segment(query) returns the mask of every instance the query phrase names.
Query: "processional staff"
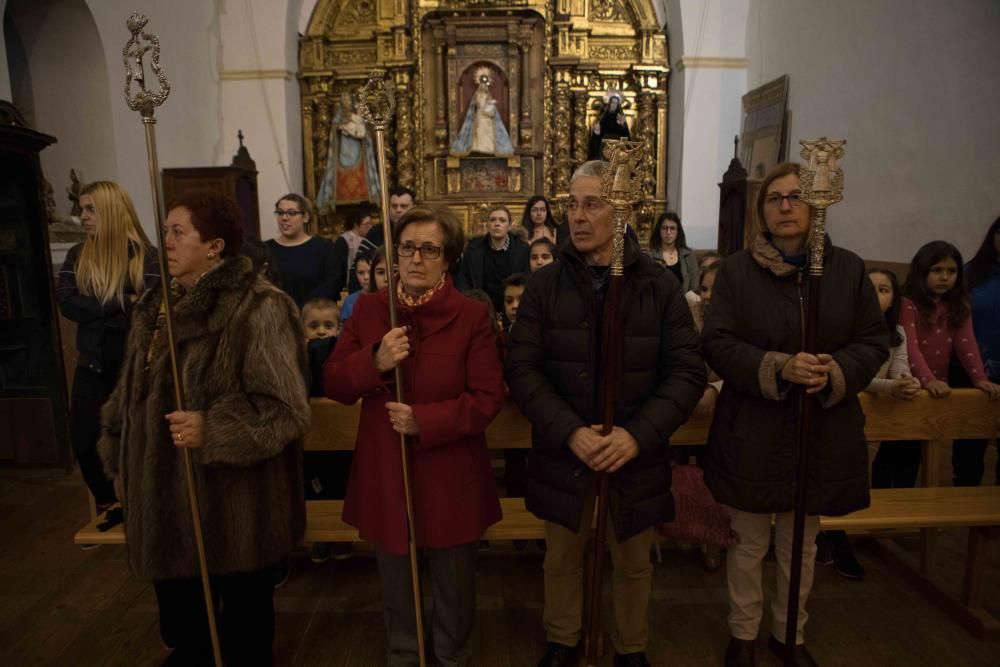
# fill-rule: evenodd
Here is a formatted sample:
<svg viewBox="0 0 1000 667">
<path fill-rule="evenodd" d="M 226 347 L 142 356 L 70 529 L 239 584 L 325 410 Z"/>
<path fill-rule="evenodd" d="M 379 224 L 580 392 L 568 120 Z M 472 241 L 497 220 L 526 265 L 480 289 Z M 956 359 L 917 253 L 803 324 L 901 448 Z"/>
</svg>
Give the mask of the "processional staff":
<svg viewBox="0 0 1000 667">
<path fill-rule="evenodd" d="M 605 139 L 602 144 L 605 161 L 602 170 L 602 197 L 614 207 L 614 223 L 609 285 L 603 313 L 603 327 L 605 380 L 601 435 L 612 434 L 621 372 L 622 332 L 620 313 L 621 292 L 624 272 L 624 251 L 626 227 L 634 218 L 634 210 L 643 199 L 639 166 L 643 160 L 644 144 L 640 142 Z M 610 473 L 600 472 L 598 481 L 597 523 L 594 536 L 588 592 L 585 650 L 587 667 L 596 667 L 600 660 L 601 597 L 604 545 L 608 520 Z"/>
<path fill-rule="evenodd" d="M 173 382 L 176 411 L 184 411 L 184 392 L 175 342 L 173 322 L 173 307 L 168 266 L 165 252 L 164 209 L 158 163 L 155 130 L 155 109 L 165 101 L 170 91 L 170 85 L 159 64 L 160 44 L 157 35 L 144 31 L 148 20 L 145 15 L 133 13 L 126 22 L 131 35 L 122 52 L 126 72 L 125 97 L 129 108 L 140 113 L 145 130 L 147 159 L 158 240 L 158 255 L 163 309 L 165 316 L 168 349 Z M 190 509 L 215 667 L 223 666 L 217 629 L 203 538 L 191 450 L 185 447 L 183 451 L 184 464 Z M 156 93 L 146 88 L 143 59 L 151 51 L 151 68 L 158 82 L 159 89 Z M 133 80 L 139 89 L 133 95 L 132 88 Z"/>
<path fill-rule="evenodd" d="M 821 289 L 824 267 L 824 252 L 826 225 L 826 209 L 843 199 L 843 173 L 837 161 L 844 156 L 844 140 L 831 140 L 825 137 L 814 140 L 801 140 L 801 157 L 808 163 L 800 169 L 800 186 L 803 201 L 811 207 L 811 223 L 808 243 L 808 302 L 803 351 L 813 354 L 818 353 L 817 342 Z M 804 540 L 804 527 L 806 508 L 806 490 L 813 417 L 817 396 L 801 391 L 799 403 L 798 457 L 795 481 L 795 506 L 785 639 L 785 665 L 795 666 L 795 651 Z"/>
<path fill-rule="evenodd" d="M 380 191 L 381 217 L 385 242 L 385 262 L 389 306 L 390 328 L 398 328 L 397 302 L 394 249 L 394 232 L 389 216 L 389 202 L 386 157 L 385 132 L 392 120 L 395 110 L 395 98 L 391 83 L 387 79 L 385 70 L 375 69 L 359 93 L 358 112 L 372 128 L 374 132 Z M 400 432 L 400 452 L 402 468 L 402 477 L 408 529 L 408 540 L 419 662 L 421 667 L 426 665 L 422 612 L 422 600 L 418 565 L 415 523 L 409 473 L 407 436 Z M 396 389 L 396 402 L 405 403 L 402 368 L 398 363 L 393 371 Z"/>
</svg>

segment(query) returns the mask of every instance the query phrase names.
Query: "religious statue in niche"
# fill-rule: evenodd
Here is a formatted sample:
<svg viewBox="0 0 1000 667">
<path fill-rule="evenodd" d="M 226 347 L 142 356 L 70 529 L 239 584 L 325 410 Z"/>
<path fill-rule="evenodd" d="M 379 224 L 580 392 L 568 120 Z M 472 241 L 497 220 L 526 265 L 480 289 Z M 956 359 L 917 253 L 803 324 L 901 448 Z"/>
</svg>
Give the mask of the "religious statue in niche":
<svg viewBox="0 0 1000 667">
<path fill-rule="evenodd" d="M 474 153 L 502 157 L 513 156 L 514 149 L 508 132 L 498 108 L 498 102 L 492 94 L 493 74 L 489 67 L 482 66 L 476 70 L 475 77 L 477 88 L 468 106 L 460 132 L 451 147 L 451 154 L 457 156 L 466 156 Z"/>
<path fill-rule="evenodd" d="M 599 119 L 593 126 L 588 147 L 588 160 L 595 160 L 602 159 L 602 141 L 606 139 L 630 139 L 630 133 L 623 110 L 621 93 L 616 88 L 609 88 L 605 95 Z"/>
<path fill-rule="evenodd" d="M 345 91 L 341 94 L 339 104 L 332 120 L 329 144 L 324 175 L 317 192 L 316 203 L 320 210 L 334 210 L 338 204 L 355 204 L 361 202 L 378 202 L 380 194 L 373 138 L 368 132 L 364 121 L 357 111 L 350 93 Z"/>
</svg>

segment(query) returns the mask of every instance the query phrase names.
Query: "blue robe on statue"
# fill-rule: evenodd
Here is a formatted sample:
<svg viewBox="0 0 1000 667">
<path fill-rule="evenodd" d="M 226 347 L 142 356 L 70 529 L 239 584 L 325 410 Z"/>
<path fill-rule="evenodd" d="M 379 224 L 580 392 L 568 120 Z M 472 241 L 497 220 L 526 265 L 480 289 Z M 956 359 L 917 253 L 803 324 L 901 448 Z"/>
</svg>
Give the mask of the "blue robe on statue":
<svg viewBox="0 0 1000 667">
<path fill-rule="evenodd" d="M 451 154 L 455 156 L 464 157 L 474 152 L 501 157 L 508 157 L 514 155 L 514 148 L 509 135 L 501 117 L 495 107 L 495 100 L 492 105 L 488 105 L 482 100 L 489 100 L 489 94 L 479 90 L 473 97 L 467 110 L 463 124 L 458 135 L 451 146 Z M 474 137 L 475 131 L 481 131 L 481 123 L 492 123 L 493 151 L 483 150 Z M 490 116 L 489 109 L 480 114 L 480 104 L 491 107 L 493 112 Z"/>
</svg>

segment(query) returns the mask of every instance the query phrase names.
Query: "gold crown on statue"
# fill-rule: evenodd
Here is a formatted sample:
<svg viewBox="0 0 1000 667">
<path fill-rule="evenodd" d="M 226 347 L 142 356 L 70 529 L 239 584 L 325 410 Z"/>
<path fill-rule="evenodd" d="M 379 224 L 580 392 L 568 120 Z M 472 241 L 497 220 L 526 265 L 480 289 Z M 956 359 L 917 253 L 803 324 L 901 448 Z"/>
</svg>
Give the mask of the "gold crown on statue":
<svg viewBox="0 0 1000 667">
<path fill-rule="evenodd" d="M 474 75 L 476 82 L 481 83 L 486 83 L 491 86 L 493 80 L 491 69 L 485 66 L 481 66 L 476 70 Z"/>
</svg>

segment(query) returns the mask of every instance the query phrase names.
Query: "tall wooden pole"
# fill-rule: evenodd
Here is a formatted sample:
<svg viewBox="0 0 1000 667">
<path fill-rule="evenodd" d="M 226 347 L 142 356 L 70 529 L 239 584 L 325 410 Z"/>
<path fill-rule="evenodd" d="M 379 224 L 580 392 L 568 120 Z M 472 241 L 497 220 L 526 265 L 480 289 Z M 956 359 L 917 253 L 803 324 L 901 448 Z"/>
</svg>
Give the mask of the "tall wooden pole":
<svg viewBox="0 0 1000 667">
<path fill-rule="evenodd" d="M 170 85 L 159 64 L 160 45 L 157 35 L 143 31 L 148 21 L 146 16 L 135 13 L 126 21 L 131 37 L 122 52 L 126 73 L 125 96 L 129 108 L 140 113 L 144 125 L 148 166 L 158 240 L 158 255 L 162 296 L 165 315 L 167 341 L 173 381 L 176 411 L 184 411 L 184 392 L 173 328 L 173 306 L 165 247 L 164 222 L 165 216 L 158 162 L 155 129 L 155 108 L 163 104 L 170 92 Z M 204 543 L 191 449 L 184 447 L 182 451 L 192 523 L 213 656 L 216 667 L 223 667 Z M 151 50 L 151 69 L 157 78 L 159 89 L 156 93 L 146 88 L 143 58 Z M 133 95 L 132 82 L 139 87 Z M 123 511 L 128 511 L 123 500 Z"/>
<path fill-rule="evenodd" d="M 808 163 L 800 169 L 800 186 L 803 201 L 811 206 L 811 223 L 808 244 L 808 306 L 805 325 L 804 351 L 814 354 L 818 353 L 817 344 L 821 289 L 824 269 L 824 251 L 827 208 L 843 198 L 843 173 L 837 162 L 844 154 L 843 146 L 846 141 L 821 138 L 811 141 L 803 140 L 801 155 Z M 809 460 L 812 438 L 812 424 L 817 398 L 803 390 L 800 395 L 800 409 L 795 486 L 795 503 L 785 639 L 785 666 L 795 666 L 795 652 L 803 554 Z"/>
<path fill-rule="evenodd" d="M 385 70 L 375 69 L 360 92 L 358 110 L 374 131 L 377 163 L 378 167 L 381 210 L 381 220 L 383 227 L 390 323 L 390 327 L 394 329 L 398 326 L 394 247 L 394 232 L 389 217 L 389 202 L 386 157 L 385 132 L 392 120 L 395 109 L 395 97 L 391 82 L 387 80 Z M 422 601 L 417 552 L 416 533 L 409 472 L 407 435 L 400 433 L 400 450 L 403 484 L 408 530 L 408 542 L 419 658 L 420 667 L 424 667 L 426 663 L 422 611 Z M 405 403 L 405 398 L 401 364 L 396 364 L 394 371 L 397 403 Z"/>
<path fill-rule="evenodd" d="M 618 400 L 618 380 L 621 374 L 622 329 L 620 311 L 621 293 L 624 270 L 624 250 L 626 226 L 632 219 L 635 206 L 642 200 L 641 181 L 638 168 L 642 160 L 644 143 L 619 140 L 605 140 L 602 145 L 606 162 L 602 172 L 602 197 L 614 207 L 614 229 L 610 279 L 604 309 L 602 324 L 604 355 L 604 397 L 602 419 L 602 435 L 610 435 L 614 427 L 615 406 Z M 604 548 L 608 524 L 610 473 L 600 472 L 598 478 L 597 513 L 588 590 L 585 645 L 586 663 L 587 667 L 595 667 L 599 664 L 601 651 L 601 610 Z"/>
</svg>

